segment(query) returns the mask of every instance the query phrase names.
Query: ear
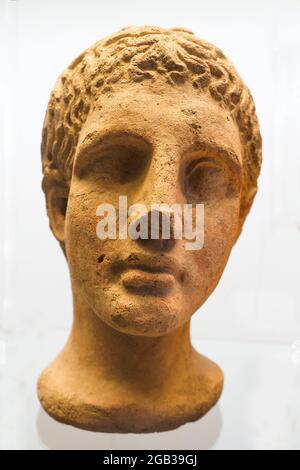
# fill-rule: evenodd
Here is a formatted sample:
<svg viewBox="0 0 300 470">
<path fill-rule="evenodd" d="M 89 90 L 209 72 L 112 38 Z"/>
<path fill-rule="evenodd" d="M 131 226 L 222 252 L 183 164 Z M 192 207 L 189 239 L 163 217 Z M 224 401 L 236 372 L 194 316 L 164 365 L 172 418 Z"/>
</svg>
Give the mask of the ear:
<svg viewBox="0 0 300 470">
<path fill-rule="evenodd" d="M 46 195 L 47 212 L 49 219 L 50 227 L 54 235 L 61 245 L 64 251 L 65 238 L 64 237 L 65 221 L 67 208 L 68 198 L 68 189 L 64 183 L 55 179 L 48 180 L 47 183 L 43 185 Z"/>
</svg>

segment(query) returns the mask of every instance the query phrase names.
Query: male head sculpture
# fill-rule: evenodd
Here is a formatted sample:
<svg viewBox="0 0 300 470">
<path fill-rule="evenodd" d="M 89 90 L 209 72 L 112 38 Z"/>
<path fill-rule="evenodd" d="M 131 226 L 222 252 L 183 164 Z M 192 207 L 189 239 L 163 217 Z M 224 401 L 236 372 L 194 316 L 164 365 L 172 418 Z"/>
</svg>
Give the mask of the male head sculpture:
<svg viewBox="0 0 300 470">
<path fill-rule="evenodd" d="M 165 29 L 153 27 L 129 27 L 95 44 L 78 57 L 59 78 L 51 95 L 45 119 L 42 139 L 43 183 L 51 229 L 62 247 L 69 265 L 74 303 L 74 324 L 68 341 L 62 352 L 40 377 L 38 391 L 42 405 L 50 415 L 60 421 L 91 430 L 117 432 L 144 432 L 166 430 L 201 417 L 215 404 L 222 390 L 223 375 L 218 366 L 192 348 L 189 334 L 190 316 L 202 305 L 217 285 L 255 195 L 261 160 L 261 139 L 253 99 L 231 63 L 220 50 L 183 29 Z M 126 195 L 130 204 L 205 204 L 204 248 L 187 252 L 184 240 L 99 239 L 96 234 L 96 208 L 102 201 L 117 206 L 119 195 Z"/>
</svg>

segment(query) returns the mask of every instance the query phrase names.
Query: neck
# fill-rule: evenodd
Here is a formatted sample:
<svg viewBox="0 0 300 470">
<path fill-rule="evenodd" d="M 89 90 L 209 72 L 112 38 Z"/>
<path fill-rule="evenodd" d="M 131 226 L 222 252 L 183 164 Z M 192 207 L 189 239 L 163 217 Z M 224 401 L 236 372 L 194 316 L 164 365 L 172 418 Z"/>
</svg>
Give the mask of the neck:
<svg viewBox="0 0 300 470">
<path fill-rule="evenodd" d="M 74 323 L 68 343 L 60 354 L 40 376 L 38 387 L 39 398 L 45 410 L 57 420 L 90 430 L 106 432 L 149 432 L 170 430 L 188 421 L 198 419 L 215 404 L 222 390 L 223 376 L 218 366 L 194 350 L 190 344 L 189 322 L 166 335 L 158 337 L 137 336 L 120 332 L 109 326 L 101 320 L 83 299 L 74 295 Z"/>
<path fill-rule="evenodd" d="M 182 375 L 183 371 L 187 372 L 192 349 L 190 338 L 190 325 L 189 321 L 172 332 L 160 337 L 149 337 L 127 334 L 116 330 L 102 321 L 82 298 L 74 294 L 74 321 L 72 331 L 65 352 L 71 352 L 70 356 L 75 356 L 81 367 L 90 368 L 93 374 L 121 383 L 137 383 L 142 387 L 155 387 L 160 384 L 176 381 L 178 374 Z"/>
</svg>

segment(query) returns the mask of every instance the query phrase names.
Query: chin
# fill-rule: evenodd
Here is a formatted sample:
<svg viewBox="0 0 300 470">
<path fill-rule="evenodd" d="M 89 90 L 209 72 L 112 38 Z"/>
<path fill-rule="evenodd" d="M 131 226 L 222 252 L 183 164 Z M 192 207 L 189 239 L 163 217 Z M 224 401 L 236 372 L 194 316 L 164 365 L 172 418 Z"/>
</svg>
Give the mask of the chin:
<svg viewBox="0 0 300 470">
<path fill-rule="evenodd" d="M 157 337 L 165 335 L 178 328 L 190 318 L 183 312 L 174 307 L 173 302 L 166 298 L 145 295 L 139 296 L 133 294 L 124 298 L 120 297 L 111 301 L 111 307 L 106 315 L 101 315 L 101 319 L 118 331 L 128 334 L 142 336 Z"/>
</svg>

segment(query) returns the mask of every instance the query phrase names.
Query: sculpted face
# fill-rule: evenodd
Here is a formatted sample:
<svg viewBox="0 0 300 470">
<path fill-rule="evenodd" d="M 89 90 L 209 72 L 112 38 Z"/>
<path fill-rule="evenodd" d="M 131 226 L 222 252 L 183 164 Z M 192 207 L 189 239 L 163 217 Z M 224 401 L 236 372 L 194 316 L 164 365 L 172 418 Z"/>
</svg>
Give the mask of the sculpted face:
<svg viewBox="0 0 300 470">
<path fill-rule="evenodd" d="M 80 294 L 102 320 L 120 331 L 150 336 L 163 335 L 184 323 L 203 304 L 215 287 L 222 273 L 238 232 L 242 177 L 242 151 L 237 126 L 230 114 L 207 94 L 198 95 L 191 85 L 181 94 L 174 88 L 164 87 L 163 92 L 157 95 L 151 87 L 133 84 L 99 100 L 82 128 L 75 155 L 64 229 L 64 241 L 73 284 Z M 118 207 L 119 195 L 127 196 L 129 205 L 141 202 L 150 208 L 151 204 L 167 204 L 204 203 L 204 247 L 199 250 L 186 250 L 186 240 L 133 240 L 129 237 L 125 240 L 101 240 L 96 236 L 97 206 L 104 202 Z"/>
</svg>

